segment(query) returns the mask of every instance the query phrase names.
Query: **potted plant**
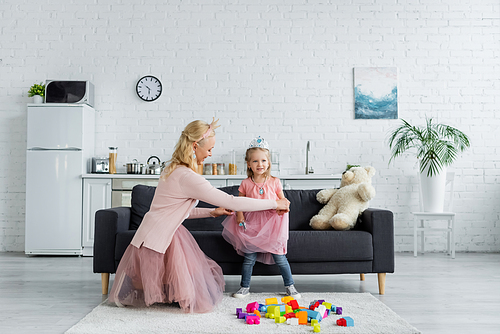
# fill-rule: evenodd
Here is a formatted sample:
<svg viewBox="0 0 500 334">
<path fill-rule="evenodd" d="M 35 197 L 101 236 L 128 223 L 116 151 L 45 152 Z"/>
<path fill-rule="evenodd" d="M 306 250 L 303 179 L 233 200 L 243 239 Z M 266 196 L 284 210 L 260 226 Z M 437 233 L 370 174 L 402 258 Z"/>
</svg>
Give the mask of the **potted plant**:
<svg viewBox="0 0 500 334">
<path fill-rule="evenodd" d="M 408 150 L 412 149 L 416 149 L 416 156 L 419 161 L 420 179 L 422 192 L 424 200 L 424 211 L 437 212 L 443 212 L 444 195 L 444 191 L 446 179 L 446 167 L 450 165 L 455 161 L 459 154 L 469 148 L 470 144 L 468 136 L 456 128 L 444 124 L 434 123 L 432 118 L 426 118 L 426 126 L 414 126 L 402 119 L 403 124 L 398 127 L 390 134 L 389 145 L 392 151 L 390 161 L 401 155 Z"/>
<path fill-rule="evenodd" d="M 45 91 L 45 85 L 42 83 L 38 84 L 33 84 L 30 88 L 28 92 L 28 96 L 30 97 L 34 97 L 34 103 L 42 103 Z"/>
</svg>

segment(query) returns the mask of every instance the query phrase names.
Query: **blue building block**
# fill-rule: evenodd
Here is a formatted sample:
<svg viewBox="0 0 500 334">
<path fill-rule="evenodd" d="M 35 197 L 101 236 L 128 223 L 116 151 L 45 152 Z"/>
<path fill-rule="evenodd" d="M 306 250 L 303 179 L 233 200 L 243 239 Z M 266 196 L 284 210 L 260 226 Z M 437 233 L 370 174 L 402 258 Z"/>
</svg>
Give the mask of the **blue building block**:
<svg viewBox="0 0 500 334">
<path fill-rule="evenodd" d="M 322 315 L 319 312 L 307 309 L 304 309 L 308 314 L 309 321 L 315 319 L 319 321 L 323 320 L 322 319 Z"/>
</svg>

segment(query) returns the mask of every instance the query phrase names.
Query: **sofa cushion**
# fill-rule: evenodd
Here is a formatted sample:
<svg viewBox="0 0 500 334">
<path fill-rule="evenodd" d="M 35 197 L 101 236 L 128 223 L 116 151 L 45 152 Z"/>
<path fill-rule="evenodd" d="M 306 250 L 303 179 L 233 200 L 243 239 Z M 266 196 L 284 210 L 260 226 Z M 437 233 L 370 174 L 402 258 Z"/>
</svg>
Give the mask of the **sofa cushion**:
<svg viewBox="0 0 500 334">
<path fill-rule="evenodd" d="M 319 203 L 316 199 L 316 194 L 321 190 L 284 190 L 284 195 L 291 203 L 289 217 L 289 230 L 313 230 L 309 225 L 310 219 L 322 209 L 324 205 Z"/>
<path fill-rule="evenodd" d="M 130 230 L 137 230 L 145 214 L 150 210 L 150 206 L 153 199 L 155 193 L 156 187 L 154 187 L 143 185 L 134 185 L 132 192 L 131 205 L 131 209 Z"/>
<path fill-rule="evenodd" d="M 287 257 L 290 263 L 297 262 L 321 262 L 354 261 L 373 261 L 373 256 L 372 235 L 364 231 L 312 231 L 290 231 L 290 237 L 288 241 L 288 252 Z M 242 262 L 243 257 L 238 255 L 231 244 L 227 243 L 223 238 L 220 232 L 216 231 L 190 231 L 204 253 L 217 262 L 225 262 L 229 263 L 238 262 Z"/>
<path fill-rule="evenodd" d="M 350 261 L 369 261 L 373 260 L 373 248 L 372 235 L 364 231 L 333 231 L 335 230 L 321 231 L 312 230 L 308 231 L 290 231 L 288 243 L 288 252 L 287 257 L 290 262 L 307 262 Z"/>
</svg>

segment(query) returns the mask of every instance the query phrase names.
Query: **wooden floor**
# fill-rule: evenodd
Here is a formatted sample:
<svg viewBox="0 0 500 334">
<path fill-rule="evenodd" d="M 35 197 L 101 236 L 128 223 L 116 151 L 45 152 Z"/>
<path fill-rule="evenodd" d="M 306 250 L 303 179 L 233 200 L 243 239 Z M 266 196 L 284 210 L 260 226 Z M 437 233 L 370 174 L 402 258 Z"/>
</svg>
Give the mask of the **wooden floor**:
<svg viewBox="0 0 500 334">
<path fill-rule="evenodd" d="M 455 260 L 441 253 L 426 254 L 415 258 L 409 253 L 396 254 L 396 273 L 387 275 L 386 294 L 379 296 L 376 275 L 367 274 L 365 282 L 359 281 L 359 275 L 294 276 L 297 289 L 301 292 L 369 292 L 378 298 L 404 319 L 424 333 L 500 333 L 500 254 L 458 253 Z M 92 258 L 72 257 L 27 257 L 21 253 L 0 253 L 0 333 L 63 333 L 87 314 L 106 297 L 101 295 L 100 274 L 92 274 Z M 281 276 L 252 278 L 251 292 L 272 292 L 284 290 Z M 226 276 L 226 291 L 231 292 L 238 289 L 240 276 Z"/>
</svg>

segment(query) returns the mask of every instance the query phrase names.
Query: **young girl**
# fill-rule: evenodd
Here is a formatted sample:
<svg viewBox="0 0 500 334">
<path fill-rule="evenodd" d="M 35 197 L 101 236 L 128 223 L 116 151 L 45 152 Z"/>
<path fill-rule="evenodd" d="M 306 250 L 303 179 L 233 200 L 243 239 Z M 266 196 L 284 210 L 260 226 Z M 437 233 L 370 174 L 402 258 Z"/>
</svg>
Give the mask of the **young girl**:
<svg viewBox="0 0 500 334">
<path fill-rule="evenodd" d="M 223 223 L 224 228 L 222 234 L 225 240 L 233 245 L 238 254 L 244 256 L 242 271 L 241 288 L 232 296 L 236 298 L 243 298 L 249 295 L 250 282 L 254 264 L 258 261 L 267 264 L 277 264 L 283 277 L 287 295 L 300 299 L 300 295 L 295 288 L 289 264 L 285 255 L 287 251 L 288 229 L 289 222 L 287 213 L 278 214 L 275 209 L 257 212 L 244 212 L 239 211 L 225 219 Z M 269 148 L 267 142 L 259 136 L 252 141 L 246 152 L 247 172 L 248 178 L 243 180 L 239 188 L 239 196 L 251 197 L 258 199 L 271 199 L 275 200 L 284 198 L 282 186 L 279 179 L 270 175 L 271 166 Z"/>
</svg>

